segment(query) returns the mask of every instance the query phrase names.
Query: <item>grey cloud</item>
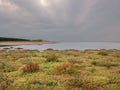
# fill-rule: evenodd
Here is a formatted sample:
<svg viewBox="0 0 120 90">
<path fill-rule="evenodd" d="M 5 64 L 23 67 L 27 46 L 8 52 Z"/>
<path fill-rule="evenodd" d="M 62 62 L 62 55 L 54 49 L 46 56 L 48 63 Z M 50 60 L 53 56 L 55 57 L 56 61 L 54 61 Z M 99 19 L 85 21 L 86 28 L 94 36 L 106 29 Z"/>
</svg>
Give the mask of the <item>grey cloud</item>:
<svg viewBox="0 0 120 90">
<path fill-rule="evenodd" d="M 8 2 L 17 7 L 15 10 L 11 11 L 7 9 L 1 5 L 0 6 L 0 36 L 29 38 L 32 39 L 38 39 L 40 38 L 49 40 L 62 41 L 120 41 L 120 13 L 120 5 L 119 7 L 120 0 L 45 0 L 48 5 L 49 6 L 43 6 L 39 4 L 40 0 L 6 0 L 4 1 Z"/>
</svg>

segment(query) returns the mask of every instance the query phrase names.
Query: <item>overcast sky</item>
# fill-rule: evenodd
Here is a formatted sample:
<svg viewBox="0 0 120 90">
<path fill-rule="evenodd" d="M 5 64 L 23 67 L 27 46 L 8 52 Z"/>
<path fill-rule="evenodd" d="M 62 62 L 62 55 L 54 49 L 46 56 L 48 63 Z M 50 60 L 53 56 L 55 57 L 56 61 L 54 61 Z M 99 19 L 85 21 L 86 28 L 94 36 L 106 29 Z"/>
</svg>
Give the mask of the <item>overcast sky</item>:
<svg viewBox="0 0 120 90">
<path fill-rule="evenodd" d="M 20 38 L 37 39 L 42 39 L 56 41 L 120 41 L 120 0 L 0 0 L 0 37 L 16 37 Z"/>
</svg>

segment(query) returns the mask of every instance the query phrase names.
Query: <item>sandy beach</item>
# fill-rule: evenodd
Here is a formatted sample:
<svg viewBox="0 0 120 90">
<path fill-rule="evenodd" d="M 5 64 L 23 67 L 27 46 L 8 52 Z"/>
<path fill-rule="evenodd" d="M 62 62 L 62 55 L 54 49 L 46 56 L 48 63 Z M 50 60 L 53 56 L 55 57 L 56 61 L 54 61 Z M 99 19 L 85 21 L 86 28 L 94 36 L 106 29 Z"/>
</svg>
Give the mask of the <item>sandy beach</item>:
<svg viewBox="0 0 120 90">
<path fill-rule="evenodd" d="M 9 46 L 22 45 L 31 45 L 44 44 L 54 44 L 58 42 L 43 41 L 42 42 L 34 41 L 2 41 L 4 42 L 0 42 L 0 46 Z"/>
</svg>

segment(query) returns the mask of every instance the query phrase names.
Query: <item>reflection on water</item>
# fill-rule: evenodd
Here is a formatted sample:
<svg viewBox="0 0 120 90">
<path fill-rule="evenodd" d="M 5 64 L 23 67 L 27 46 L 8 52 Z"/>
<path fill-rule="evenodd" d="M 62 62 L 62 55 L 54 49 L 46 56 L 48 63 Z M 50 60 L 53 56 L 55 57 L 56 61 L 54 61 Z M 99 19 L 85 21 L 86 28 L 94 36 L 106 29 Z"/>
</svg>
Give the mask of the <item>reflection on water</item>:
<svg viewBox="0 0 120 90">
<path fill-rule="evenodd" d="M 14 46 L 10 47 L 12 46 L 2 47 L 0 47 L 0 49 L 6 48 L 6 49 L 10 48 L 8 49 L 23 49 L 21 48 L 25 49 L 29 49 L 31 50 L 35 49 L 40 50 L 44 50 L 50 48 L 57 49 L 58 50 L 73 49 L 83 50 L 86 49 L 120 49 L 120 43 L 106 42 L 80 42 L 76 43 L 65 43 L 51 44 L 37 45 L 26 45 Z"/>
</svg>

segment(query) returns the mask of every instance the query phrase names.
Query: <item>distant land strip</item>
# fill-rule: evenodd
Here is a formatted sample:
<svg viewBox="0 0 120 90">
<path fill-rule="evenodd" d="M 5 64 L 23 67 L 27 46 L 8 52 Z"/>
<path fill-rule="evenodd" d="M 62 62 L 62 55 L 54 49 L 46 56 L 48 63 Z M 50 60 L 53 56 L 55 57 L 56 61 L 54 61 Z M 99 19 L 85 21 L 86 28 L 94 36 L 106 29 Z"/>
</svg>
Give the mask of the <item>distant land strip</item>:
<svg viewBox="0 0 120 90">
<path fill-rule="evenodd" d="M 58 42 L 47 41 L 45 40 L 31 40 L 27 39 L 13 38 L 8 38 L 0 37 L 0 47 L 6 46 L 10 46 L 23 45 L 35 45 L 48 44 L 54 44 Z"/>
</svg>

